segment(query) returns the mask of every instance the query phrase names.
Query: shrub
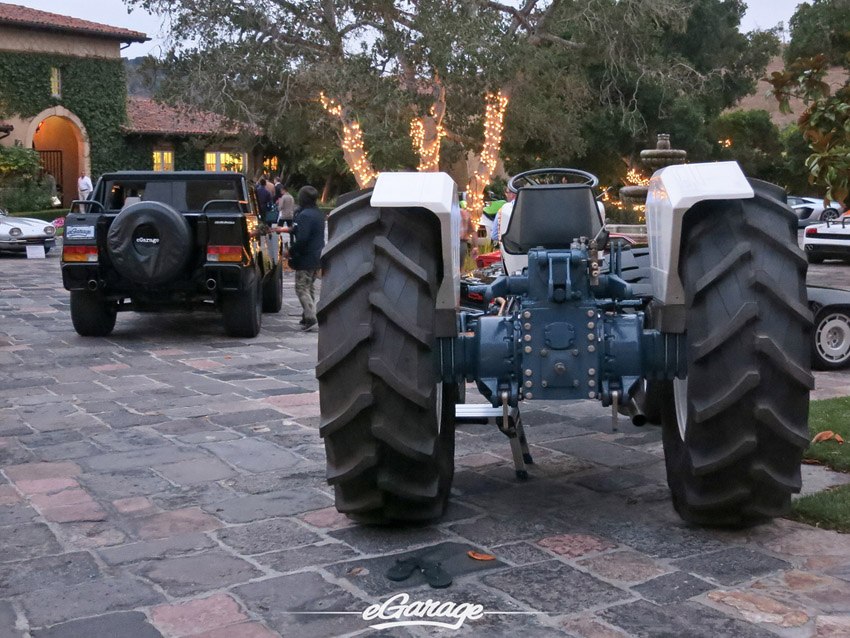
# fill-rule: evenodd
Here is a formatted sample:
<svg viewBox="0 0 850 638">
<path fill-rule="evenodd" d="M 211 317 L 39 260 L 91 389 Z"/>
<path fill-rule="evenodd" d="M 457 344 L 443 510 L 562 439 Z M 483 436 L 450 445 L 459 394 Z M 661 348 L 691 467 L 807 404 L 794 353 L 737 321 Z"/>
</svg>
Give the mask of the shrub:
<svg viewBox="0 0 850 638">
<path fill-rule="evenodd" d="M 51 197 L 48 191 L 33 178 L 22 177 L 15 180 L 4 181 L 3 185 L 0 189 L 0 208 L 13 212 L 43 210 L 51 207 Z"/>
<path fill-rule="evenodd" d="M 20 147 L 0 148 L 0 207 L 12 212 L 35 210 L 40 210 L 51 207 L 51 196 L 45 187 L 37 180 L 41 167 L 37 151 Z"/>
</svg>

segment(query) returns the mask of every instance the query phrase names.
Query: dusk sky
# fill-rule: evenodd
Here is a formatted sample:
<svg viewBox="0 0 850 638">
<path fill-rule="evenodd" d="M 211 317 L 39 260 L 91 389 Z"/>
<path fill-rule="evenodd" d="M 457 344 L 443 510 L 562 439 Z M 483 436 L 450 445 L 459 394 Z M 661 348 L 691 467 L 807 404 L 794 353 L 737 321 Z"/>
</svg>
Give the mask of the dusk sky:
<svg viewBox="0 0 850 638">
<path fill-rule="evenodd" d="M 122 56 L 131 58 L 149 54 L 157 55 L 162 43 L 162 27 L 160 18 L 137 9 L 130 14 L 122 0 L 10 0 L 10 4 L 17 4 L 33 8 L 144 32 L 150 37 L 152 41 L 141 44 L 132 44 L 122 52 Z M 751 0 L 748 4 L 748 10 L 741 26 L 743 32 L 758 28 L 765 29 L 771 28 L 781 21 L 787 24 L 797 5 L 799 0 Z"/>
</svg>

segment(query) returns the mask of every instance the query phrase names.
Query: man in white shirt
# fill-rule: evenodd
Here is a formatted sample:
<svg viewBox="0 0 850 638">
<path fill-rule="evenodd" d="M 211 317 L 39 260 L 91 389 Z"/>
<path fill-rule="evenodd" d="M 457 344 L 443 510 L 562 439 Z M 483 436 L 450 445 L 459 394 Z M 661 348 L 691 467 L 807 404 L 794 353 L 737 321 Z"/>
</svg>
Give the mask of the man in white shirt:
<svg viewBox="0 0 850 638">
<path fill-rule="evenodd" d="M 78 180 L 78 199 L 83 200 L 87 200 L 93 189 L 93 186 L 91 180 L 85 173 L 86 172 L 81 172 L 80 176 Z"/>
</svg>

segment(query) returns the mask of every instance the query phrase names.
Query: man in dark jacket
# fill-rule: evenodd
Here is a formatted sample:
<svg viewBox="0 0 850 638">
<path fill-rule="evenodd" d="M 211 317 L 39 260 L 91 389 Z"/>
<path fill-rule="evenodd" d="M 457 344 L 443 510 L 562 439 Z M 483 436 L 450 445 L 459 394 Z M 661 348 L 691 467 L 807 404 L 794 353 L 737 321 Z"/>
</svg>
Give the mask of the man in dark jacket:
<svg viewBox="0 0 850 638">
<path fill-rule="evenodd" d="M 263 177 L 258 183 L 256 191 L 258 203 L 264 219 L 269 223 L 271 223 L 269 217 L 272 201 L 272 197 L 266 185 L 267 183 Z M 277 220 L 276 214 L 274 222 Z"/>
<path fill-rule="evenodd" d="M 290 233 L 292 241 L 289 251 L 290 265 L 295 271 L 295 291 L 303 309 L 301 325 L 303 331 L 312 330 L 317 323 L 316 314 L 316 280 L 319 274 L 321 253 L 324 246 L 325 224 L 324 214 L 317 206 L 318 191 L 313 187 L 308 185 L 301 188 L 298 194 L 298 203 L 300 210 L 296 216 Z"/>
</svg>

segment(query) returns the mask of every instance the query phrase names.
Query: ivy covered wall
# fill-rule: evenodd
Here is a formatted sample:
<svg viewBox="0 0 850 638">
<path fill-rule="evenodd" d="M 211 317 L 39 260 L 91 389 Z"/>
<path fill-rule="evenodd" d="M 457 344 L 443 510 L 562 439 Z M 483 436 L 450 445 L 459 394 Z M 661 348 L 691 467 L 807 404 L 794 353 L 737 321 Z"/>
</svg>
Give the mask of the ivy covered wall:
<svg viewBox="0 0 850 638">
<path fill-rule="evenodd" d="M 86 127 L 91 147 L 91 170 L 94 177 L 105 171 L 136 166 L 140 158 L 140 151 L 126 145 L 120 127 L 126 123 L 126 80 L 121 59 L 90 59 L 44 54 L 0 52 L 0 99 L 7 114 L 30 119 L 46 108 L 61 105 L 76 114 Z M 52 66 L 61 70 L 61 98 L 51 97 L 50 76 Z"/>
<path fill-rule="evenodd" d="M 121 127 L 127 124 L 126 98 L 127 92 L 124 64 L 121 59 L 78 58 L 53 54 L 18 53 L 0 51 L 0 117 L 15 115 L 25 119 L 33 117 L 45 109 L 61 105 L 79 117 L 89 136 L 91 169 L 92 177 L 96 179 L 101 173 L 117 170 L 152 170 L 152 155 L 155 139 L 144 136 L 125 136 Z M 203 169 L 203 153 L 193 141 L 177 140 L 175 144 L 175 169 Z M 50 77 L 53 66 L 61 70 L 61 98 L 51 97 Z"/>
</svg>

